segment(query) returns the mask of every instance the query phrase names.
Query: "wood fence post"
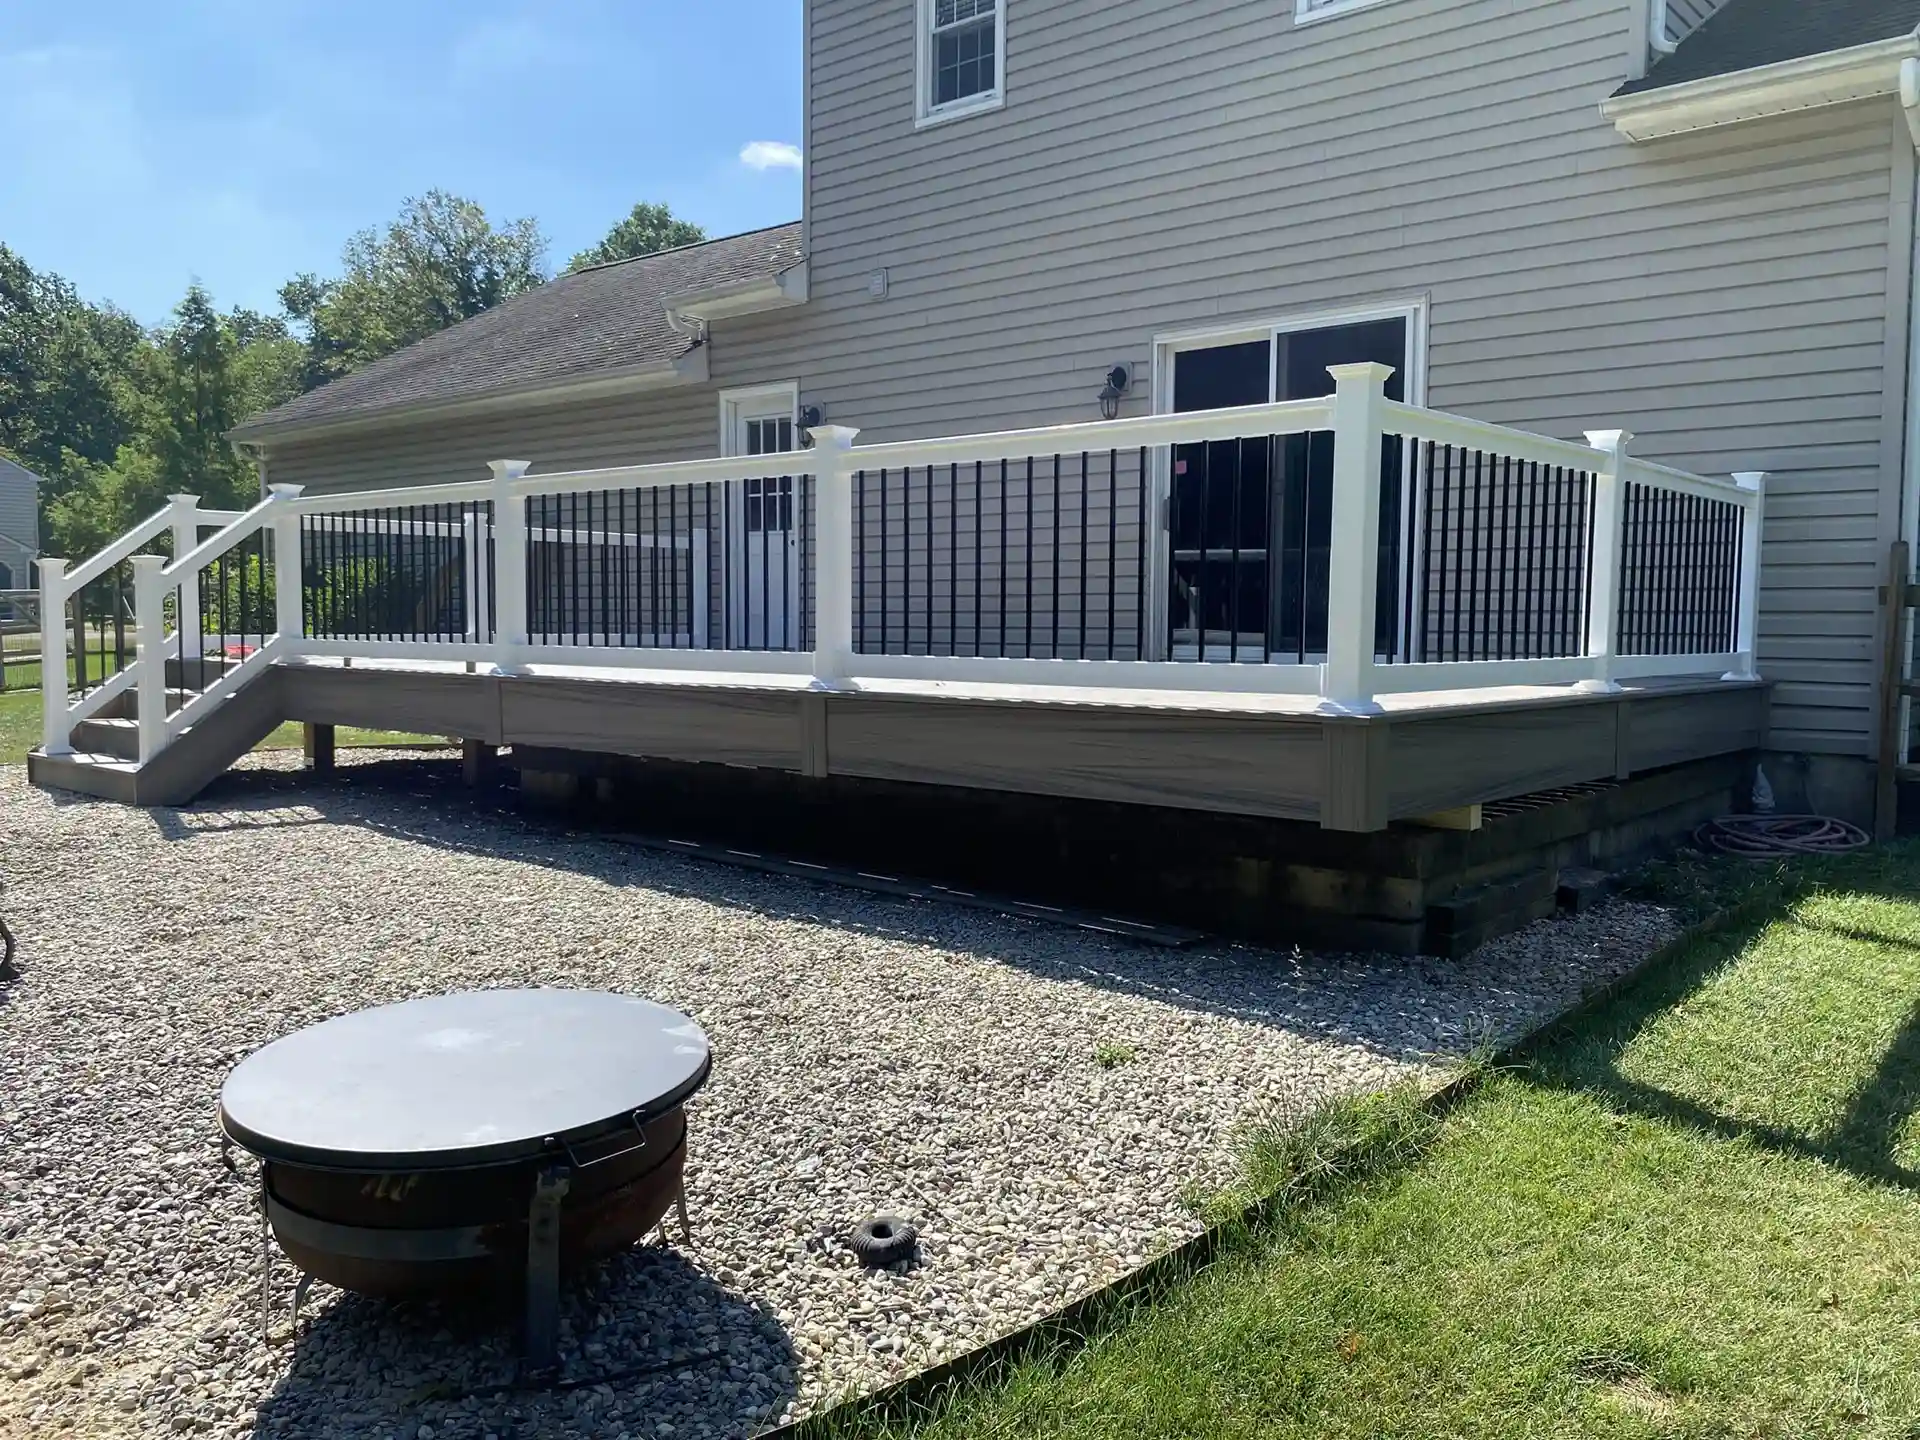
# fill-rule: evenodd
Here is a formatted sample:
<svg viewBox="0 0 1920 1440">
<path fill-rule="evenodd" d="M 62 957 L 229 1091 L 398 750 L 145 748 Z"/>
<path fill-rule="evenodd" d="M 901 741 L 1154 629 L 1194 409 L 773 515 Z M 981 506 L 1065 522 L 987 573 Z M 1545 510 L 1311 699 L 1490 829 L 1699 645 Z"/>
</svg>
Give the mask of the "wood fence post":
<svg viewBox="0 0 1920 1440">
<path fill-rule="evenodd" d="M 40 580 L 41 678 L 43 701 L 42 752 L 49 755 L 72 754 L 67 675 L 68 664 L 66 618 L 65 559 L 44 557 L 37 562 Z"/>
</svg>

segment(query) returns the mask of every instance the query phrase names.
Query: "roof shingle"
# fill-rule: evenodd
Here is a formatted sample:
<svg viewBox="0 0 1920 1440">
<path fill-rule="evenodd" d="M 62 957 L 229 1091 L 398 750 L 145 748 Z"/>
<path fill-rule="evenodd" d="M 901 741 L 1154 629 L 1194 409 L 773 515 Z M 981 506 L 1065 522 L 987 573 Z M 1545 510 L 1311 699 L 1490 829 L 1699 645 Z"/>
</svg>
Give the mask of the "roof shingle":
<svg viewBox="0 0 1920 1440">
<path fill-rule="evenodd" d="M 1628 82 L 1615 93 L 1626 96 L 1909 35 L 1920 26 L 1920 0 L 1730 0 L 1683 41 L 1676 53 L 1659 61 L 1644 78 Z"/>
<path fill-rule="evenodd" d="M 238 436 L 292 425 L 327 422 L 565 382 L 677 359 L 695 343 L 668 326 L 664 299 L 691 292 L 779 275 L 802 260 L 801 225 L 796 222 L 566 274 L 246 421 L 233 432 Z"/>
</svg>

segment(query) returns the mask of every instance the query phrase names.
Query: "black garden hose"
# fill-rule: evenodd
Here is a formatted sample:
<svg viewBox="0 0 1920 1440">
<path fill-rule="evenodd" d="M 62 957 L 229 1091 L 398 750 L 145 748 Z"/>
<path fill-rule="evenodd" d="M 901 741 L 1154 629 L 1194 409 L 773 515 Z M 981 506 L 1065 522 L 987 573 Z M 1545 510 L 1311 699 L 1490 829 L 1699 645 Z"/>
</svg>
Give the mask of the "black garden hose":
<svg viewBox="0 0 1920 1440">
<path fill-rule="evenodd" d="M 1755 815 L 1724 816 L 1698 827 L 1694 840 L 1701 850 L 1760 861 L 1812 855 L 1838 855 L 1860 849 L 1870 844 L 1870 838 L 1861 828 L 1836 818 L 1814 815 Z"/>
</svg>

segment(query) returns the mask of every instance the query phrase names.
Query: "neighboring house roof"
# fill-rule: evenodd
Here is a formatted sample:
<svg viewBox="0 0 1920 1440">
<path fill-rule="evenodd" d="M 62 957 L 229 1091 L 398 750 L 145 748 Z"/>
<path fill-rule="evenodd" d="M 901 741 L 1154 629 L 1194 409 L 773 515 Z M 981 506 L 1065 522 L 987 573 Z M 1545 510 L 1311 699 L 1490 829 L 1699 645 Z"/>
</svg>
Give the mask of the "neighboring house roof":
<svg viewBox="0 0 1920 1440">
<path fill-rule="evenodd" d="M 1633 95 L 1912 35 L 1920 25 L 1920 0 L 1731 0 L 1699 26 L 1672 55 L 1662 58 L 1644 78 L 1628 82 L 1616 94 Z"/>
<path fill-rule="evenodd" d="M 754 306 L 746 299 L 802 265 L 801 225 L 797 222 L 568 273 L 244 422 L 230 433 L 242 441 L 449 408 L 491 397 L 536 395 L 598 377 L 668 375 L 701 345 L 693 326 L 670 324 L 675 314 L 741 313 Z M 793 303 L 776 297 L 765 303 Z"/>
</svg>

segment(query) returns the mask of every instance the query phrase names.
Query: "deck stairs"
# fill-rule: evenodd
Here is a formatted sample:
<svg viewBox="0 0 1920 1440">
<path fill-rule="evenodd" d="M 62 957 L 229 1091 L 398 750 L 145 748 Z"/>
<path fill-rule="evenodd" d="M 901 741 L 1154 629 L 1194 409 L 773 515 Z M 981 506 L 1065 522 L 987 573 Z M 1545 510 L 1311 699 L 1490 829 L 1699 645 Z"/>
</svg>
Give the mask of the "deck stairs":
<svg viewBox="0 0 1920 1440">
<path fill-rule="evenodd" d="M 170 745 L 143 765 L 139 761 L 139 694 L 131 688 L 107 701 L 99 713 L 75 723 L 71 734 L 72 754 L 50 755 L 37 751 L 29 756 L 29 779 L 35 784 L 131 804 L 170 805 L 187 803 L 284 721 L 279 686 L 270 672 L 218 701 L 181 731 Z M 170 660 L 165 698 L 169 714 L 177 713 L 200 693 L 185 684 L 180 661 Z M 233 668 L 230 661 L 187 662 L 193 676 Z"/>
</svg>

